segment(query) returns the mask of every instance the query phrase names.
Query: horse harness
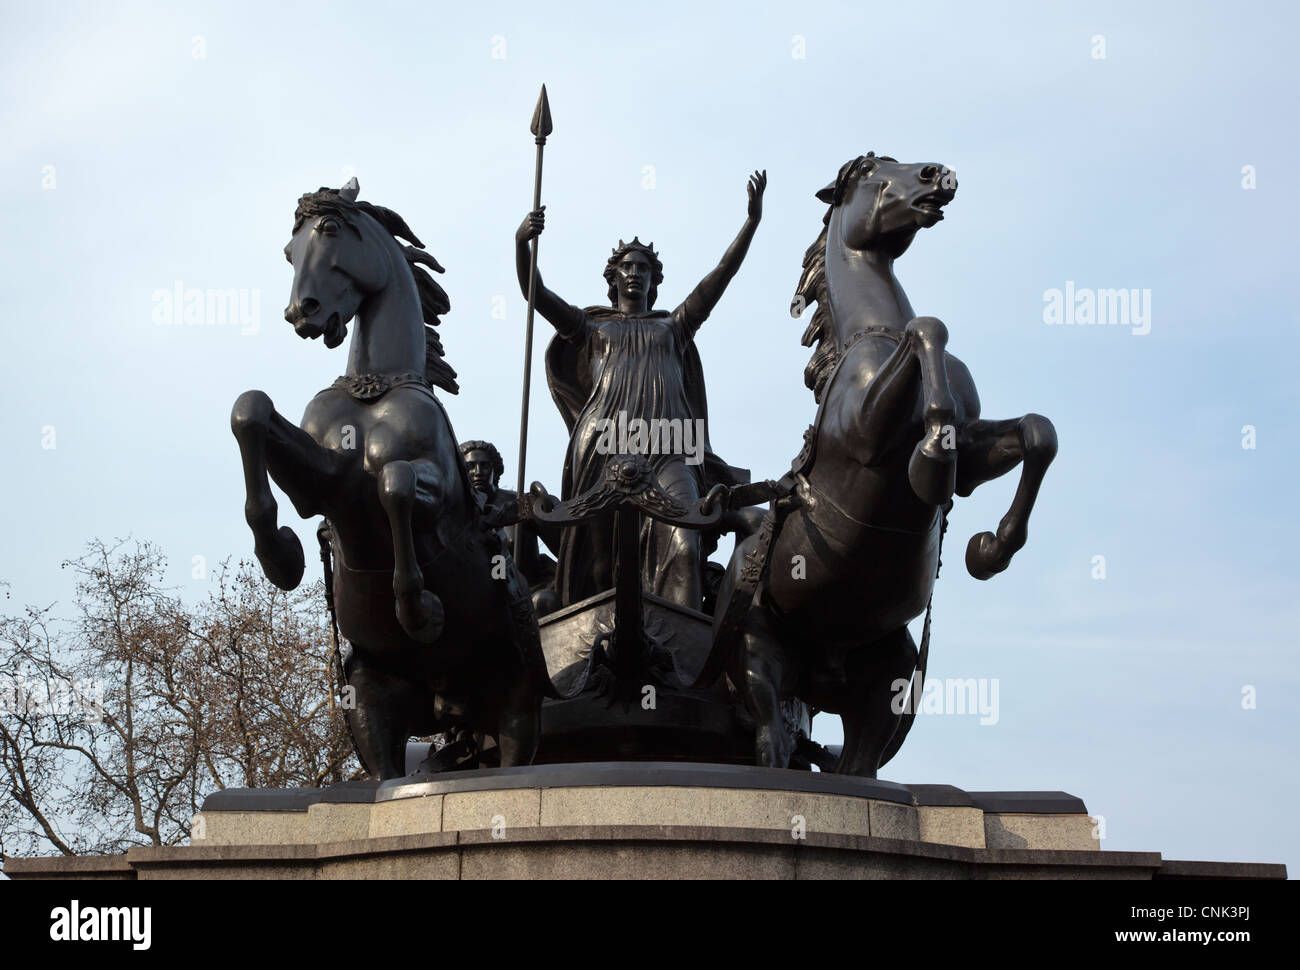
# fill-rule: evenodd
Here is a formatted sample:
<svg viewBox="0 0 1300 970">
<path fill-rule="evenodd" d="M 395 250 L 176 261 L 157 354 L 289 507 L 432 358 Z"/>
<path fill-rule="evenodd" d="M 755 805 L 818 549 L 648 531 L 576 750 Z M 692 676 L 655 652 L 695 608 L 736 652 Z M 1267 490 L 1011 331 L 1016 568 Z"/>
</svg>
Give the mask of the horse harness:
<svg viewBox="0 0 1300 970">
<path fill-rule="evenodd" d="M 790 470 L 778 481 L 765 481 L 737 487 L 730 492 L 728 506 L 738 508 L 769 501 L 770 506 L 758 529 L 754 546 L 745 556 L 732 594 L 719 625 L 715 640 L 729 657 L 743 633 L 746 618 L 770 570 L 771 551 L 786 517 L 797 508 L 830 510 L 833 517 L 848 526 L 881 531 L 902 531 L 861 521 L 848 514 L 808 480 L 816 455 L 817 443 L 831 387 L 851 348 L 867 336 L 884 336 L 900 344 L 909 339 L 908 335 L 893 328 L 877 325 L 855 331 L 845 342 L 825 387 L 813 424 L 804 431 L 802 448 L 793 461 Z M 903 715 L 903 720 L 882 763 L 888 760 L 909 731 L 918 705 L 928 660 L 933 593 L 927 603 L 911 701 Z M 945 509 L 941 518 L 940 555 L 947 518 Z"/>
<path fill-rule="evenodd" d="M 432 385 L 423 374 L 415 372 L 392 373 L 371 373 L 339 376 L 331 387 L 344 390 L 353 398 L 364 403 L 369 403 L 377 400 L 396 387 L 409 386 L 418 386 L 430 391 L 432 396 Z"/>
<path fill-rule="evenodd" d="M 433 385 L 424 374 L 410 371 L 398 373 L 371 373 L 339 376 L 330 387 L 343 390 L 354 399 L 365 404 L 375 403 L 395 388 L 411 386 L 423 389 L 441 412 L 450 432 L 451 424 L 445 408 L 433 390 Z M 336 676 L 341 687 L 347 686 L 346 671 L 341 659 L 339 630 L 333 592 L 332 533 L 328 519 L 323 519 L 318 530 L 318 539 L 325 580 L 325 597 L 333 635 L 332 655 Z M 445 553 L 458 546 L 472 547 L 477 533 L 485 528 L 495 531 L 484 519 L 462 454 L 457 446 L 455 451 L 459 476 L 473 512 L 470 521 L 428 561 L 419 564 L 421 571 L 426 570 Z M 535 667 L 522 641 L 529 635 L 527 620 L 531 615 L 531 599 L 524 594 L 527 603 L 522 602 L 519 592 L 508 582 L 507 587 L 511 619 L 515 629 L 522 660 L 526 667 Z M 502 548 L 501 553 L 509 558 L 509 550 Z M 549 676 L 542 682 L 549 684 Z"/>
<path fill-rule="evenodd" d="M 332 388 L 343 390 L 356 400 L 366 404 L 376 403 L 390 391 L 400 387 L 415 387 L 423 390 L 440 411 L 449 431 L 452 426 L 444 405 L 434 392 L 432 384 L 424 374 L 412 371 L 396 373 L 368 373 L 340 376 L 331 384 Z M 475 532 L 481 525 L 481 513 L 463 456 L 456 447 L 458 474 L 472 510 L 476 513 L 467 525 L 449 539 L 430 560 L 418 564 L 422 571 L 430 566 L 446 552 L 459 546 L 472 547 Z"/>
</svg>

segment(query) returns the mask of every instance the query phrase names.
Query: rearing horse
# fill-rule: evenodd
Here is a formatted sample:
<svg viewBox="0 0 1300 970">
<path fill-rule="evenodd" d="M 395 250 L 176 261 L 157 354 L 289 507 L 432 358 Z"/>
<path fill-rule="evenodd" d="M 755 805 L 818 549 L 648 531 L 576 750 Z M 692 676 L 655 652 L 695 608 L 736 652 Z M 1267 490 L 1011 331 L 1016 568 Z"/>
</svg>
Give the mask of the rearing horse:
<svg viewBox="0 0 1300 970">
<path fill-rule="evenodd" d="M 1019 489 L 996 531 L 972 536 L 966 551 L 966 568 L 978 580 L 1000 573 L 1026 541 L 1028 516 L 1058 443 L 1051 422 L 1037 414 L 999 421 L 981 420 L 977 390 L 965 365 L 945 350 L 948 334 L 942 321 L 916 316 L 892 269 L 920 229 L 936 225 L 956 191 L 955 174 L 939 164 L 906 164 L 872 153 L 847 162 L 817 197 L 828 205 L 824 230 L 807 252 L 793 310 L 819 304 L 802 342 L 817 347 L 804 375 L 820 406 L 782 497 L 756 534 L 737 544 L 719 593 L 713 652 L 700 678 L 704 682 L 727 670 L 757 724 L 756 754 L 759 765 L 787 767 L 793 742 L 782 724 L 781 701 L 794 697 L 842 717 L 845 743 L 836 771 L 870 777 L 899 749 L 913 721 L 917 682 L 907 711 L 904 692 L 918 667 L 924 671 L 929 619 L 920 654 L 905 624 L 927 610 L 936 576 L 941 534 L 954 493 L 963 496 L 1024 462 Z"/>
<path fill-rule="evenodd" d="M 265 392 L 248 390 L 234 404 L 230 423 L 240 446 L 246 486 L 246 518 L 254 534 L 256 555 L 268 578 L 282 589 L 296 588 L 304 573 L 304 551 L 292 529 L 277 526 L 277 504 L 269 487 L 268 472 L 304 518 L 322 515 L 328 519 L 335 567 L 333 590 L 339 629 L 352 645 L 346 675 L 357 704 L 347 713 L 360 756 L 371 774 L 383 779 L 403 776 L 406 740 L 454 725 L 497 738 L 502 766 L 532 763 L 539 737 L 541 697 L 551 690 L 525 582 L 480 516 L 453 430 L 432 386 L 456 393 L 455 373 L 446 362 L 434 325 L 450 307 L 446 293 L 418 264 L 443 272 L 399 215 L 385 208 L 359 201 L 355 178 L 341 190 L 321 189 L 300 198 L 285 255 L 295 270 L 287 319 L 303 339 L 321 337 L 331 350 L 344 342 L 349 320 L 358 320 L 345 374 L 311 400 L 299 428 L 279 414 Z"/>
</svg>

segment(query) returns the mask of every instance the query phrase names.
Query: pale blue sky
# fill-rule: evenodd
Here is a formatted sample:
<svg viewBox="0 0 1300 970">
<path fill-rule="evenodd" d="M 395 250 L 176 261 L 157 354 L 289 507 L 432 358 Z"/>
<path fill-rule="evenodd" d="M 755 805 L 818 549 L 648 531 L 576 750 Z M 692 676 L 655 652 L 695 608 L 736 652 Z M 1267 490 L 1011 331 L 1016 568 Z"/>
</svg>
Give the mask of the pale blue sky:
<svg viewBox="0 0 1300 970">
<path fill-rule="evenodd" d="M 977 381 L 986 415 L 1049 414 L 1062 440 L 1023 551 L 1006 574 L 979 584 L 960 567 L 966 537 L 996 525 L 1015 480 L 993 483 L 956 508 L 935 604 L 932 675 L 998 679 L 1001 718 L 991 727 L 972 716 L 923 716 L 887 777 L 979 789 L 1067 789 L 1107 820 L 1107 849 L 1158 850 L 1173 858 L 1297 862 L 1297 568 L 1295 331 L 1296 15 L 1290 4 L 740 4 L 574 5 L 490 4 L 4 4 L 0 49 L 0 197 L 7 332 L 0 368 L 5 526 L 0 568 L 16 602 L 70 601 L 70 577 L 58 567 L 90 537 L 135 534 L 164 546 L 177 583 L 200 595 L 189 563 L 251 552 L 229 406 L 243 389 L 264 388 L 291 418 L 344 367 L 343 352 L 301 342 L 281 319 L 291 275 L 281 255 L 298 195 L 356 172 L 364 198 L 397 209 L 447 268 L 444 344 L 465 390 L 446 401 L 459 436 L 497 440 L 513 480 L 524 308 L 514 281 L 511 235 L 530 203 L 534 143 L 526 130 L 540 81 L 548 83 L 555 120 L 543 189 L 549 217 L 540 257 L 548 285 L 576 304 L 603 301 L 602 264 L 618 237 L 654 240 L 666 264 L 661 303 L 672 306 L 715 262 L 744 219 L 746 174 L 769 171 L 765 218 L 745 265 L 700 335 L 716 450 L 765 478 L 785 468 L 814 409 L 800 377 L 807 356 L 786 307 L 824 209 L 812 197 L 845 160 L 869 150 L 951 165 L 962 184 L 945 222 L 921 236 L 898 268 L 916 312 L 940 317 Z M 1045 326 L 1043 293 L 1066 284 L 1151 290 L 1152 329 Z M 258 328 L 155 324 L 153 294 L 179 282 L 194 288 L 257 291 Z M 528 473 L 557 490 L 565 432 L 538 383 Z M 821 717 L 818 736 L 838 741 L 838 723 Z M 1257 427 L 1258 448 L 1240 447 L 1245 424 Z M 1242 709 L 1242 686 L 1257 688 L 1257 709 Z M 1107 579 L 1090 578 L 1095 555 L 1106 556 Z M 294 523 L 311 550 L 312 523 Z M 1241 187 L 1249 164 L 1258 188 Z"/>
</svg>

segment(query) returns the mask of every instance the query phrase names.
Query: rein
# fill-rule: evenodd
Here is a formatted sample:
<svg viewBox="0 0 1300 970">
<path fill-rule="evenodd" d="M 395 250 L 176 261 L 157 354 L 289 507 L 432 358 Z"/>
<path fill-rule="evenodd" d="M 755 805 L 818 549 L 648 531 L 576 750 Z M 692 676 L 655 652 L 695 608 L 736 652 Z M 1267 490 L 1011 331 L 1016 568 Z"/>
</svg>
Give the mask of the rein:
<svg viewBox="0 0 1300 970">
<path fill-rule="evenodd" d="M 846 339 L 824 388 L 813 424 L 805 431 L 803 447 L 779 482 L 763 482 L 733 490 L 729 505 L 754 504 L 767 499 L 771 504 L 757 531 L 755 545 L 744 559 L 733 592 L 717 628 L 714 647 L 694 686 L 705 686 L 715 680 L 733 655 L 743 634 L 746 618 L 770 571 L 770 554 L 787 515 L 796 508 L 805 507 L 811 515 L 816 508 L 829 509 L 851 527 L 916 535 L 913 530 L 894 529 L 860 521 L 846 513 L 806 478 L 814 463 L 823 416 L 836 378 L 851 348 L 868 336 L 885 336 L 900 344 L 910 339 L 909 334 L 881 325 L 873 325 L 854 332 Z M 912 679 L 912 694 L 892 739 L 881 760 L 881 767 L 897 753 L 913 724 L 928 666 L 933 600 L 933 588 L 927 603 L 916 669 Z M 946 510 L 940 510 L 939 561 L 936 566 L 936 580 L 941 566 L 942 542 L 947 525 Z"/>
<path fill-rule="evenodd" d="M 819 435 L 822 415 L 835 379 L 850 349 L 867 336 L 877 335 L 888 337 L 901 345 L 903 341 L 910 339 L 908 334 L 882 325 L 875 325 L 853 332 L 845 341 L 835 366 L 827 381 L 815 421 L 805 434 L 805 449 L 795 461 L 798 466 L 802 458 L 803 467 L 798 469 L 797 478 L 802 479 L 814 499 L 820 496 L 825 506 L 855 525 L 883 531 L 905 532 L 858 521 L 843 511 L 832 501 L 808 482 L 804 475 L 809 471 L 815 458 L 816 440 Z M 916 669 L 912 679 L 909 701 L 892 739 L 883 754 L 879 767 L 889 762 L 901 747 L 913 725 L 925 683 L 931 634 L 933 599 L 933 587 L 926 606 Z M 935 576 L 936 581 L 942 565 L 942 544 L 947 525 L 947 509 L 940 509 L 940 534 Z"/>
<path fill-rule="evenodd" d="M 347 676 L 341 657 L 339 630 L 334 600 L 331 538 L 332 532 L 327 519 L 323 519 L 317 531 L 324 577 L 324 594 L 332 631 L 333 645 L 331 655 L 334 669 L 341 691 L 348 686 Z M 353 730 L 351 719 L 345 713 L 344 718 L 353 750 L 359 760 L 364 764 Z M 334 706 L 334 697 L 331 691 L 330 698 L 331 710 Z"/>
<path fill-rule="evenodd" d="M 355 400 L 367 404 L 376 402 L 394 388 L 411 386 L 423 389 L 438 407 L 443 416 L 449 438 L 454 439 L 449 418 L 443 405 L 426 376 L 417 372 L 404 372 L 396 374 L 371 373 L 338 377 L 330 387 L 344 391 Z M 349 685 L 341 654 L 340 634 L 335 606 L 332 531 L 328 519 L 323 519 L 317 533 L 324 578 L 324 596 L 332 634 L 331 664 L 341 691 Z M 458 448 L 454 448 L 460 477 L 471 511 L 470 521 L 426 563 L 418 564 L 424 570 L 453 546 L 462 544 L 479 524 L 481 515 L 475 502 L 464 459 Z M 344 718 L 353 749 L 359 761 L 364 763 L 350 719 L 345 713 Z M 392 567 L 373 570 L 355 570 L 343 563 L 343 569 L 353 573 L 392 573 Z M 335 699 L 332 691 L 329 698 L 332 711 Z"/>
<path fill-rule="evenodd" d="M 806 502 L 811 486 L 806 477 L 815 459 L 817 441 L 830 390 L 850 348 L 869 335 L 884 335 L 900 341 L 908 338 L 906 334 L 885 326 L 871 326 L 855 332 L 846 340 L 820 398 L 814 422 L 804 433 L 804 442 L 790 469 L 780 480 L 744 485 L 731 490 L 727 505 L 735 508 L 767 501 L 770 506 L 754 536 L 755 543 L 742 562 L 734 589 L 716 628 L 713 649 L 695 681 L 695 687 L 705 687 L 715 681 L 736 650 L 744 631 L 747 615 L 770 571 L 770 554 L 787 515 Z M 828 501 L 829 507 L 840 510 Z"/>
</svg>

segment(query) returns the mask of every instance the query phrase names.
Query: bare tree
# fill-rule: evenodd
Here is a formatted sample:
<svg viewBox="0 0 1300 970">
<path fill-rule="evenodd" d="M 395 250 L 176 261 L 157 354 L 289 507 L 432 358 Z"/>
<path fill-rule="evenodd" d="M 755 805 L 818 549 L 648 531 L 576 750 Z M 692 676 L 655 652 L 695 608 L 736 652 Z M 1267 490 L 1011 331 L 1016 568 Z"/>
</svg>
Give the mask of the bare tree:
<svg viewBox="0 0 1300 970">
<path fill-rule="evenodd" d="M 268 584 L 254 565 L 221 565 L 208 598 L 192 609 L 163 584 L 167 561 L 152 544 L 93 540 L 83 556 L 64 564 L 76 579 L 75 617 L 60 621 L 51 606 L 0 616 L 0 855 L 112 853 L 134 845 L 167 845 L 183 841 L 206 794 L 225 787 L 316 787 L 360 774 L 342 712 L 335 709 L 330 635 L 319 582 L 288 594 Z"/>
</svg>

